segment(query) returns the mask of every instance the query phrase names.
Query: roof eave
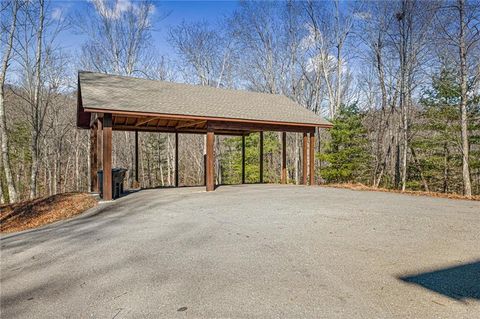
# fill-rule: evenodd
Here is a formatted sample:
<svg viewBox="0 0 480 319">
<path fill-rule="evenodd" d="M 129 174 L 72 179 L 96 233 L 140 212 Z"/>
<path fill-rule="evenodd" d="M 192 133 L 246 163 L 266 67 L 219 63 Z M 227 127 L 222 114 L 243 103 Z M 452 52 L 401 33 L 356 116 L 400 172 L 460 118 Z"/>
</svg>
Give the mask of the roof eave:
<svg viewBox="0 0 480 319">
<path fill-rule="evenodd" d="M 311 123 L 293 122 L 271 121 L 260 120 L 250 119 L 230 118 L 218 117 L 212 117 L 191 115 L 177 114 L 160 113 L 152 112 L 143 112 L 129 111 L 119 110 L 100 108 L 92 108 L 84 107 L 83 111 L 87 112 L 96 113 L 109 113 L 123 115 L 127 115 L 138 117 L 147 117 L 151 116 L 156 117 L 161 116 L 167 118 L 176 119 L 197 120 L 220 121 L 243 123 L 266 124 L 273 125 L 296 126 L 314 127 L 323 128 L 330 128 L 334 125 L 330 123 Z"/>
<path fill-rule="evenodd" d="M 80 78 L 80 74 L 78 75 L 77 86 L 77 123 L 76 123 L 78 128 L 87 129 L 91 128 L 90 127 L 91 117 L 91 113 L 86 112 L 83 106 L 82 98 L 81 93 Z"/>
</svg>

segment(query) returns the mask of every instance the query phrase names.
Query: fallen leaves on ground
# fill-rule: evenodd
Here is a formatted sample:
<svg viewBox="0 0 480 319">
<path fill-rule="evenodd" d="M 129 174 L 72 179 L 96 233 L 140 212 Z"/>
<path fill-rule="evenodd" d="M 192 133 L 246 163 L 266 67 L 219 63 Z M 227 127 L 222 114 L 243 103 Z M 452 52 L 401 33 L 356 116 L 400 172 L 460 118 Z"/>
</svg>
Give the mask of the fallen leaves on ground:
<svg viewBox="0 0 480 319">
<path fill-rule="evenodd" d="M 471 200 L 480 201 L 480 195 L 475 195 L 468 197 L 463 195 L 452 193 L 424 192 L 426 191 L 414 191 L 408 190 L 404 191 L 393 189 L 377 188 L 369 186 L 359 183 L 341 183 L 339 184 L 326 184 L 321 186 L 347 189 L 363 191 L 370 191 L 387 192 L 407 194 L 411 195 L 420 196 L 428 196 L 433 197 L 454 199 Z"/>
<path fill-rule="evenodd" d="M 0 232 L 15 232 L 38 227 L 47 224 L 60 220 L 68 218 L 81 213 L 92 207 L 97 206 L 97 200 L 91 195 L 87 193 L 64 193 L 51 196 L 13 204 L 0 206 Z"/>
</svg>

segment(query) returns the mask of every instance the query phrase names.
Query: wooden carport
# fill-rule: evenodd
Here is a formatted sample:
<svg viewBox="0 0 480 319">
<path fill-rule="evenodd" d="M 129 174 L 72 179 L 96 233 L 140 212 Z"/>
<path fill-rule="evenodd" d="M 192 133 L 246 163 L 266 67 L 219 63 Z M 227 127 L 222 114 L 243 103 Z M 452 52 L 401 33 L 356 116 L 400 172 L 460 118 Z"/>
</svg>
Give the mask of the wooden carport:
<svg viewBox="0 0 480 319">
<path fill-rule="evenodd" d="M 287 178 L 286 163 L 286 132 L 303 133 L 303 184 L 307 185 L 307 175 L 310 175 L 310 184 L 314 185 L 314 149 L 316 128 L 328 128 L 332 125 L 316 114 L 304 108 L 282 95 L 266 94 L 246 91 L 225 89 L 142 79 L 89 72 L 78 72 L 78 86 L 77 127 L 91 130 L 91 189 L 98 191 L 97 171 L 103 168 L 103 199 L 108 200 L 112 199 L 112 130 L 135 131 L 135 178 L 138 183 L 138 132 L 154 132 L 175 133 L 175 186 L 178 186 L 178 137 L 179 133 L 194 134 L 206 134 L 205 182 L 207 191 L 214 190 L 214 135 L 242 136 L 242 183 L 245 183 L 245 136 L 252 133 L 260 133 L 260 171 L 259 182 L 263 183 L 263 131 L 282 131 L 282 158 L 281 183 L 286 183 Z"/>
</svg>

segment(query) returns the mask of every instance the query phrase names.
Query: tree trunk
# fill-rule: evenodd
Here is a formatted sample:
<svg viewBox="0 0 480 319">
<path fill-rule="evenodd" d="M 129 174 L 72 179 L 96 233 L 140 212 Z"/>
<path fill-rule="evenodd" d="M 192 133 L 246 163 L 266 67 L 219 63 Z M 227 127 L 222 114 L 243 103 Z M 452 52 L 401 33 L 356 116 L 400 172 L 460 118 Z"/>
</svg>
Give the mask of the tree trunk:
<svg viewBox="0 0 480 319">
<path fill-rule="evenodd" d="M 418 160 L 415 152 L 413 148 L 414 147 L 409 148 L 411 149 L 412 156 L 414 160 L 414 162 L 419 172 L 422 182 L 423 185 L 426 192 L 429 192 L 429 189 L 428 184 L 425 178 L 424 177 L 422 169 L 420 164 Z"/>
<path fill-rule="evenodd" d="M 7 43 L 5 49 L 2 61 L 2 68 L 0 71 L 0 134 L 2 158 L 2 162 L 6 180 L 8 193 L 8 200 L 11 204 L 17 200 L 17 192 L 16 192 L 9 160 L 8 143 L 8 139 L 5 108 L 4 99 L 5 94 L 4 89 L 6 74 L 10 60 L 17 20 L 17 14 L 19 7 L 18 1 L 13 1 L 12 20 L 9 30 Z M 3 199 L 3 192 L 2 197 Z"/>
<path fill-rule="evenodd" d="M 222 182 L 222 176 L 221 157 L 222 156 L 221 149 L 221 137 L 216 135 L 215 140 L 216 138 L 215 149 L 215 168 L 216 184 L 221 186 Z"/>
<path fill-rule="evenodd" d="M 3 188 L 2 181 L 0 181 L 0 204 L 5 204 L 4 194 L 3 192 Z"/>
<path fill-rule="evenodd" d="M 150 152 L 146 151 L 145 154 L 146 152 L 147 168 L 147 172 L 148 184 L 148 188 L 152 188 L 152 180 L 151 171 L 150 154 L 151 156 Z"/>
<path fill-rule="evenodd" d="M 53 175 L 52 190 L 52 194 L 57 194 L 58 181 L 58 177 L 57 179 L 59 169 L 58 167 L 59 163 L 59 159 L 57 155 L 54 156 L 56 157 L 55 159 L 53 167 Z"/>
<path fill-rule="evenodd" d="M 299 138 L 299 134 L 297 133 L 295 133 L 295 144 L 294 142 L 295 148 L 295 181 L 296 185 L 299 185 L 300 183 L 300 155 Z"/>
<path fill-rule="evenodd" d="M 165 185 L 164 175 L 162 161 L 162 151 L 159 146 L 158 150 L 158 154 L 159 156 L 158 160 L 159 166 L 160 178 L 161 186 L 164 187 Z"/>
<path fill-rule="evenodd" d="M 464 195 L 469 197 L 472 195 L 469 164 L 469 147 L 468 134 L 467 101 L 467 50 L 465 36 L 466 23 L 465 22 L 465 4 L 464 0 L 458 0 L 458 6 L 460 21 L 459 48 L 461 81 L 460 86 L 461 92 L 460 101 L 461 123 L 462 154 L 462 172 L 464 188 Z"/>
<path fill-rule="evenodd" d="M 449 152 L 448 148 L 447 143 L 444 143 L 444 167 L 443 186 L 443 192 L 446 193 L 447 193 L 449 189 L 448 185 L 449 175 Z"/>
<path fill-rule="evenodd" d="M 398 138 L 398 133 L 395 141 L 396 145 L 395 158 L 395 171 L 394 184 L 396 189 L 400 188 L 399 187 L 400 181 L 400 146 Z"/>
<path fill-rule="evenodd" d="M 401 175 L 402 179 L 402 191 L 406 191 L 407 172 L 407 168 L 408 162 L 407 164 L 408 150 L 408 107 L 406 101 L 404 106 L 402 124 L 403 124 L 402 133 L 403 150 L 402 155 L 402 165 L 401 163 L 402 171 Z"/>
<path fill-rule="evenodd" d="M 400 61 L 400 77 L 401 75 L 400 91 L 401 124 L 401 142 L 402 140 L 401 157 L 401 190 L 405 191 L 406 187 L 407 169 L 408 139 L 408 113 L 407 90 L 407 66 L 408 42 L 409 32 L 407 26 L 407 20 L 410 14 L 407 2 L 409 0 L 402 0 L 402 18 L 397 18 L 400 24 L 400 35 L 401 35 L 399 47 Z"/>
<path fill-rule="evenodd" d="M 342 81 L 341 82 L 342 74 L 342 54 L 343 40 L 339 40 L 341 41 L 337 44 L 337 71 L 336 78 L 337 76 L 336 83 L 336 98 L 334 111 L 334 115 L 335 115 L 340 107 L 341 101 Z"/>
<path fill-rule="evenodd" d="M 167 184 L 168 186 L 172 186 L 171 177 L 171 170 L 172 172 L 171 165 L 171 156 L 172 152 L 171 151 L 170 135 L 168 132 L 166 135 L 166 152 L 167 178 Z"/>
<path fill-rule="evenodd" d="M 34 125 L 32 132 L 32 165 L 31 170 L 30 193 L 30 199 L 34 199 L 37 195 L 37 179 L 39 164 L 38 158 L 39 156 L 39 139 L 41 131 L 41 127 L 40 100 L 41 80 L 42 58 L 42 43 L 43 39 L 44 15 L 44 0 L 39 0 L 40 5 L 39 26 L 37 33 L 37 44 L 35 62 L 36 64 L 34 96 L 33 105 L 34 117 L 33 121 Z"/>
<path fill-rule="evenodd" d="M 79 147 L 75 148 L 75 160 L 74 164 L 75 168 L 75 179 L 74 183 L 75 187 L 74 191 L 80 191 L 80 183 L 79 178 L 80 180 L 79 165 Z M 78 130 L 75 130 L 75 145 L 78 145 Z M 89 158 L 89 156 L 86 157 Z"/>
</svg>

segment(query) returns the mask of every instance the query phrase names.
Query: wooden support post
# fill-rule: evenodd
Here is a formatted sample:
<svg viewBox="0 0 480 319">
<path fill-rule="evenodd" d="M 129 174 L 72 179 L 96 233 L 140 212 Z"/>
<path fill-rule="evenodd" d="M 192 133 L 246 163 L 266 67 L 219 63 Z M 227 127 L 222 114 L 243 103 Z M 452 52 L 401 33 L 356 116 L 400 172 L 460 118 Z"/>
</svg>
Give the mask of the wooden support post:
<svg viewBox="0 0 480 319">
<path fill-rule="evenodd" d="M 179 147 L 178 132 L 176 132 L 175 135 L 175 160 L 174 175 L 174 179 L 175 187 L 178 187 L 179 185 Z"/>
<path fill-rule="evenodd" d="M 207 151 L 207 135 L 205 135 L 204 140 L 204 148 L 203 157 L 204 175 L 204 186 L 207 186 Z"/>
<path fill-rule="evenodd" d="M 140 186 L 139 185 L 139 141 L 138 130 L 136 130 L 135 133 L 135 177 L 136 187 Z"/>
<path fill-rule="evenodd" d="M 206 152 L 204 155 L 203 153 L 203 158 L 204 174 L 204 186 L 208 185 L 207 184 L 207 157 Z M 206 148 L 206 145 L 205 146 Z"/>
<path fill-rule="evenodd" d="M 215 180 L 214 175 L 214 133 L 213 131 L 209 131 L 207 132 L 206 143 L 206 191 L 213 191 L 215 186 L 214 183 Z"/>
<path fill-rule="evenodd" d="M 260 131 L 259 134 L 260 134 L 259 139 L 259 176 L 260 174 L 259 182 L 262 183 L 264 182 L 263 173 L 263 167 L 264 161 L 263 162 L 264 153 L 264 146 L 263 148 L 264 140 L 264 136 L 263 131 Z"/>
<path fill-rule="evenodd" d="M 97 141 L 96 145 L 97 161 L 96 171 L 98 174 L 98 171 L 103 169 L 103 118 L 102 120 L 101 118 L 97 120 Z M 96 190 L 98 192 L 100 192 L 101 185 L 100 184 L 99 185 L 100 181 L 97 177 L 97 181 Z"/>
<path fill-rule="evenodd" d="M 263 131 L 260 131 L 260 154 L 259 158 L 260 164 L 260 183 L 263 183 Z"/>
<path fill-rule="evenodd" d="M 110 113 L 105 113 L 103 119 L 103 200 L 112 200 L 112 117 Z"/>
<path fill-rule="evenodd" d="M 315 146 L 315 134 L 313 131 L 310 135 L 309 155 L 310 166 L 309 170 L 310 180 L 310 185 L 314 185 L 315 183 L 315 150 L 314 152 Z"/>
<path fill-rule="evenodd" d="M 93 192 L 98 192 L 97 170 L 97 126 L 96 124 L 91 128 L 90 133 L 90 191 Z"/>
<path fill-rule="evenodd" d="M 246 136 L 242 135 L 242 160 L 241 182 L 243 184 L 245 184 L 245 137 Z"/>
<path fill-rule="evenodd" d="M 282 164 L 281 177 L 281 184 L 286 184 L 287 180 L 286 158 L 286 132 L 282 132 L 282 161 L 281 166 Z"/>
<path fill-rule="evenodd" d="M 303 133 L 303 147 L 302 170 L 303 180 L 302 184 L 305 185 L 307 185 L 308 168 L 307 164 L 308 158 L 308 152 L 307 154 L 308 148 L 308 138 L 307 133 Z"/>
</svg>

